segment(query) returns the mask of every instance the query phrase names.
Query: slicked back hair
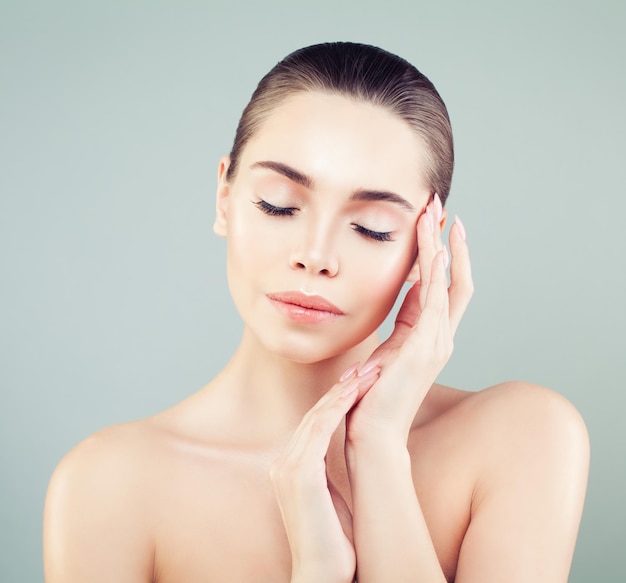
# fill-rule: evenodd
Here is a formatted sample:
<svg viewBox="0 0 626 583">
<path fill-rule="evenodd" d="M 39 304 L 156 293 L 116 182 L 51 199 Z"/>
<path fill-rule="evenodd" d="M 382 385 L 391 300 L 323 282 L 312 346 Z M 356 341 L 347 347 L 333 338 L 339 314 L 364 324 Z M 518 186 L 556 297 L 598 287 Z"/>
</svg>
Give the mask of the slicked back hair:
<svg viewBox="0 0 626 583">
<path fill-rule="evenodd" d="M 364 44 L 345 42 L 335 42 L 314 45 L 297 50 L 275 65 L 260 81 L 240 119 L 230 155 L 231 161 L 226 178 L 233 178 L 237 171 L 239 158 L 246 144 L 278 105 L 288 97 L 301 92 L 320 92 L 340 95 L 382 107 L 406 122 L 424 142 L 427 152 L 425 181 L 432 194 L 438 193 L 444 205 L 449 193 L 454 163 L 453 138 L 446 106 L 432 83 L 412 65 L 405 60 L 380 48 Z"/>
</svg>

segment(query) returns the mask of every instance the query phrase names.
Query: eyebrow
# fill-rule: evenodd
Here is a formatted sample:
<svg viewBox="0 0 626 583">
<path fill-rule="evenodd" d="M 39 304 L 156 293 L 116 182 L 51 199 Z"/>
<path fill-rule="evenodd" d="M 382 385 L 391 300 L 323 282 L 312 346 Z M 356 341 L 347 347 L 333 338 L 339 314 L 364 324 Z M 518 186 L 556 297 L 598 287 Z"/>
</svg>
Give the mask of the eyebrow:
<svg viewBox="0 0 626 583">
<path fill-rule="evenodd" d="M 350 200 L 355 201 L 384 201 L 393 203 L 398 205 L 410 212 L 416 212 L 417 210 L 410 202 L 401 196 L 393 192 L 380 190 L 363 189 L 359 189 L 351 195 Z M 274 161 L 259 161 L 250 166 L 251 169 L 260 168 L 268 169 L 284 176 L 293 182 L 312 190 L 313 184 L 313 179 L 305 174 L 283 163 Z"/>
<path fill-rule="evenodd" d="M 415 212 L 418 210 L 409 201 L 394 192 L 374 190 L 361 189 L 354 192 L 350 198 L 355 201 L 385 201 L 394 203 L 400 206 L 410 212 Z"/>
<path fill-rule="evenodd" d="M 313 180 L 308 176 L 283 163 L 272 161 L 260 161 L 251 165 L 250 169 L 261 168 L 272 170 L 286 177 L 290 180 L 309 189 L 311 189 L 313 185 Z"/>
</svg>

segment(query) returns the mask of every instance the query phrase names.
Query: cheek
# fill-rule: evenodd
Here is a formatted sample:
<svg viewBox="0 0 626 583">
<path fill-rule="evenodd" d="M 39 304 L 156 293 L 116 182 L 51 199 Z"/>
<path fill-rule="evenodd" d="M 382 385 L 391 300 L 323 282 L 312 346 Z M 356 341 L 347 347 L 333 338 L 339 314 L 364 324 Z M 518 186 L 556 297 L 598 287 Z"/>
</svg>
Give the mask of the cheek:
<svg viewBox="0 0 626 583">
<path fill-rule="evenodd" d="M 227 238 L 228 258 L 228 266 L 230 271 L 243 271 L 242 275 L 247 275 L 261 271 L 267 266 L 275 262 L 277 252 L 276 245 L 272 237 L 268 235 L 267 230 L 262 229 L 258 221 L 250 220 L 249 213 L 242 209 L 238 209 L 238 212 L 233 212 L 229 218 Z"/>
<path fill-rule="evenodd" d="M 246 220 L 245 213 L 240 212 L 240 209 L 231 209 L 228 220 L 227 241 L 227 278 L 231 297 L 239 313 L 245 320 L 248 314 L 255 309 L 255 303 L 257 295 L 258 279 L 267 269 L 268 264 L 272 259 L 267 239 L 257 232 L 254 221 Z"/>
<path fill-rule="evenodd" d="M 351 264 L 351 271 L 353 283 L 353 289 L 360 290 L 359 295 L 362 301 L 374 309 L 370 317 L 378 325 L 387 315 L 393 306 L 398 295 L 407 277 L 413 261 L 413 251 L 409 244 L 398 248 L 392 252 L 388 252 L 384 249 L 376 251 L 359 258 L 358 264 Z"/>
</svg>

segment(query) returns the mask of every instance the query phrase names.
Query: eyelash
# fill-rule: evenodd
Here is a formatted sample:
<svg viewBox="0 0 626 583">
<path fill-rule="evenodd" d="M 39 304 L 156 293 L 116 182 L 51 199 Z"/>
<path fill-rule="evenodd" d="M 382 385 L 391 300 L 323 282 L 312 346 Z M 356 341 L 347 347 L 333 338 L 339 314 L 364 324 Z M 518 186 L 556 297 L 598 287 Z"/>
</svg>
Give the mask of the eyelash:
<svg viewBox="0 0 626 583">
<path fill-rule="evenodd" d="M 295 215 L 298 209 L 294 207 L 279 207 L 272 205 L 262 199 L 257 202 L 252 203 L 264 213 L 271 216 L 291 216 Z"/>
<path fill-rule="evenodd" d="M 261 200 L 252 202 L 261 212 L 270 216 L 294 216 L 299 209 L 295 207 L 281 207 L 275 206 L 261 199 Z M 374 231 L 353 223 L 352 226 L 356 232 L 372 240 L 383 242 L 393 241 L 393 239 L 390 232 L 382 232 Z"/>
<path fill-rule="evenodd" d="M 357 232 L 367 237 L 376 241 L 386 242 L 395 240 L 391 236 L 391 232 L 383 232 L 373 231 L 361 226 L 357 224 L 352 224 L 353 229 Z"/>
</svg>

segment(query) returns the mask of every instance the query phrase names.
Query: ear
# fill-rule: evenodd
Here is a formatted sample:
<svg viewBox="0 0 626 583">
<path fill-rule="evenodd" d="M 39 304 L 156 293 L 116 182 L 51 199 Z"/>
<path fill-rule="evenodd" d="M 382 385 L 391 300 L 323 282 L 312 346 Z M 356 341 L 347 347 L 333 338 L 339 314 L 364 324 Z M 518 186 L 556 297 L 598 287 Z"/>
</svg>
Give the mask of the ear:
<svg viewBox="0 0 626 583">
<path fill-rule="evenodd" d="M 440 233 L 443 234 L 443 231 L 445 226 L 447 222 L 447 218 L 448 214 L 447 215 L 447 210 L 444 208 L 442 211 L 442 216 L 440 221 L 439 224 Z"/>
<path fill-rule="evenodd" d="M 406 280 L 408 282 L 415 282 L 420 280 L 419 257 L 417 255 L 409 273 Z M 440 234 L 441 232 L 442 234 L 447 221 L 447 211 L 444 207 L 442 214 L 442 217 L 439 223 Z"/>
<path fill-rule="evenodd" d="M 218 168 L 216 202 L 216 216 L 213 228 L 215 234 L 222 237 L 226 237 L 227 233 L 227 215 L 230 189 L 230 185 L 227 180 L 227 172 L 230 165 L 230 159 L 227 155 L 220 159 Z"/>
</svg>

